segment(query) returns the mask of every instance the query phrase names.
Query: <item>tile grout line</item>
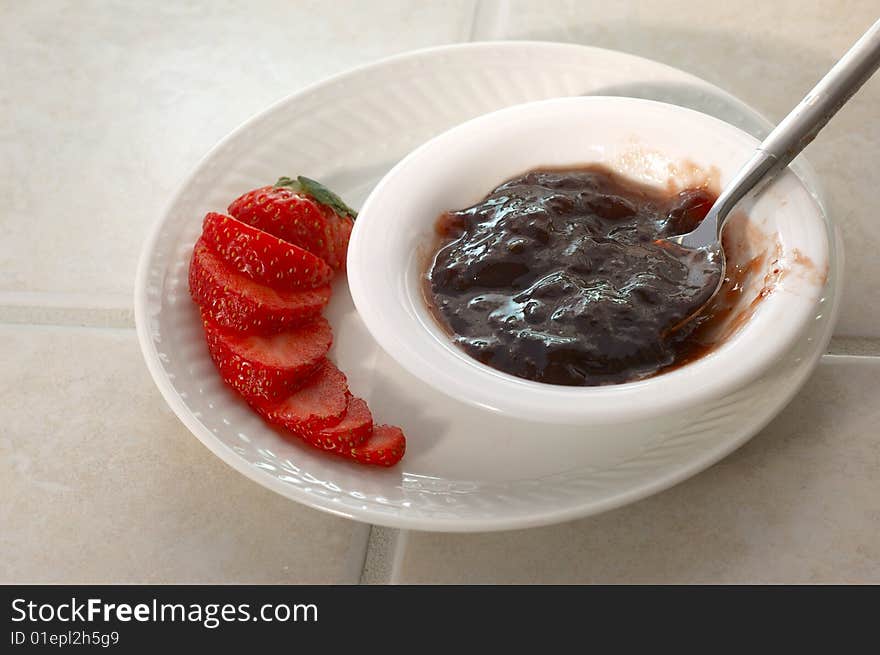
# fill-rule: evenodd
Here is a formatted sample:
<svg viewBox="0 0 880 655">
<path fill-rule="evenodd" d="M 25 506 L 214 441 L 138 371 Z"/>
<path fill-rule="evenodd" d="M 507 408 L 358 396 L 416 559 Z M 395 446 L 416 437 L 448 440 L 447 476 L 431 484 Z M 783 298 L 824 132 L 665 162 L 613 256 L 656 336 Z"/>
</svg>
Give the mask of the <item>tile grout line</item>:
<svg viewBox="0 0 880 655">
<path fill-rule="evenodd" d="M 366 564 L 366 559 L 369 552 L 369 541 L 371 537 L 372 529 L 372 525 L 358 522 L 353 529 L 353 534 L 355 537 L 350 544 L 347 559 L 348 564 L 347 569 L 348 580 L 356 580 L 356 584 L 360 584 Z"/>
<path fill-rule="evenodd" d="M 15 306 L 74 306 L 93 305 L 109 307 L 127 306 L 131 304 L 133 293 L 119 293 L 103 292 L 87 293 L 74 291 L 70 292 L 48 291 L 6 291 L 0 291 L 0 306 L 10 305 Z"/>
<path fill-rule="evenodd" d="M 474 8 L 472 14 L 468 42 L 498 40 L 504 37 L 503 29 L 508 20 L 509 12 L 509 0 L 475 0 Z"/>
<path fill-rule="evenodd" d="M 848 337 L 844 336 L 838 337 L 832 336 L 831 340 L 823 356 L 855 356 L 880 357 L 880 337 Z"/>
<path fill-rule="evenodd" d="M 377 585 L 390 584 L 394 577 L 395 561 L 398 556 L 397 543 L 400 537 L 400 530 L 376 525 L 371 525 L 363 567 L 359 583 L 363 585 Z"/>
<path fill-rule="evenodd" d="M 0 326 L 37 327 L 35 326 L 62 328 L 109 329 L 135 330 L 135 326 L 133 314 L 129 309 L 109 310 L 101 310 L 93 308 L 37 308 L 29 307 L 25 308 L 0 306 Z"/>
<path fill-rule="evenodd" d="M 0 292 L 0 324 L 41 325 L 89 327 L 134 328 L 134 313 L 131 305 L 132 299 L 130 294 L 34 292 Z"/>
</svg>

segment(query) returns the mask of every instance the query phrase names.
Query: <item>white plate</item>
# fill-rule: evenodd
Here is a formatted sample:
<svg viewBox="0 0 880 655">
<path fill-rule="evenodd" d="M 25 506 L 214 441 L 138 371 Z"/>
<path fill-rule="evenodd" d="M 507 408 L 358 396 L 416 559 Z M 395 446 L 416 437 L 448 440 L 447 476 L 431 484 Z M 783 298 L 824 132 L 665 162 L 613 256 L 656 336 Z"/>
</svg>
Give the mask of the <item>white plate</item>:
<svg viewBox="0 0 880 655">
<path fill-rule="evenodd" d="M 751 421 L 732 423 L 724 411 L 701 418 L 699 433 L 684 426 L 660 429 L 648 447 L 598 447 L 575 429 L 526 424 L 468 407 L 439 394 L 404 371 L 379 349 L 355 314 L 344 278 L 337 283 L 328 312 L 336 340 L 331 356 L 348 376 L 353 392 L 367 399 L 378 421 L 402 425 L 408 437 L 408 452 L 401 465 L 389 470 L 368 469 L 282 439 L 221 382 L 208 355 L 196 309 L 189 298 L 186 276 L 190 254 L 206 210 L 222 210 L 243 191 L 272 182 L 281 175 L 305 174 L 323 181 L 357 207 L 378 179 L 410 150 L 437 133 L 474 116 L 517 103 L 558 96 L 590 94 L 626 95 L 672 102 L 715 115 L 759 137 L 767 132 L 768 123 L 744 104 L 699 79 L 663 65 L 621 53 L 565 44 L 510 42 L 441 47 L 395 57 L 332 78 L 285 99 L 240 127 L 210 152 L 180 189 L 144 247 L 136 283 L 135 308 L 139 340 L 148 366 L 162 394 L 180 419 L 210 450 L 248 477 L 294 500 L 339 515 L 386 526 L 439 531 L 477 531 L 528 527 L 581 517 L 633 501 L 667 487 L 707 467 L 746 441 L 788 401 L 788 394 L 773 390 L 777 375 L 805 380 L 827 343 L 836 313 L 841 261 L 834 253 L 823 307 L 811 329 L 761 385 Z M 540 462 L 507 456 L 510 440 L 541 440 L 547 447 Z M 799 173 L 815 193 L 814 178 L 801 163 Z M 833 252 L 839 248 L 835 231 L 829 228 Z"/>
</svg>

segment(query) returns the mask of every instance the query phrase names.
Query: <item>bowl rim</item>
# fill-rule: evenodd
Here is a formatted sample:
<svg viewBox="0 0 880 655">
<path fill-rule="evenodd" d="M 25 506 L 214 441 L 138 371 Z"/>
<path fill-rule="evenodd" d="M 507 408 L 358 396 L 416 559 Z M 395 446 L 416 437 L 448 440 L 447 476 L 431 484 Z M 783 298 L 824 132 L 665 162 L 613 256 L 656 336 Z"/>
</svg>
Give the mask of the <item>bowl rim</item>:
<svg viewBox="0 0 880 655">
<path fill-rule="evenodd" d="M 350 290 L 356 309 L 381 348 L 411 374 L 443 393 L 464 403 L 508 416 L 545 423 L 624 423 L 668 414 L 732 392 L 767 372 L 803 330 L 825 285 L 818 285 L 809 302 L 791 293 L 774 293 L 766 299 L 751 320 L 769 324 L 775 318 L 773 332 L 757 340 L 754 330 L 736 333 L 715 351 L 691 363 L 649 378 L 621 384 L 592 387 L 566 387 L 521 379 L 482 364 L 453 345 L 446 343 L 446 356 L 436 356 L 433 349 L 419 348 L 412 336 L 412 327 L 438 341 L 437 330 L 427 325 L 412 311 L 405 312 L 413 320 L 405 326 L 389 321 L 382 307 L 388 304 L 377 300 L 377 291 L 369 281 L 375 262 L 366 246 L 368 229 L 386 213 L 373 209 L 382 203 L 383 194 L 405 170 L 424 162 L 431 153 L 469 135 L 475 137 L 486 127 L 502 123 L 519 125 L 542 112 L 616 103 L 684 115 L 712 127 L 727 140 L 757 146 L 757 139 L 724 121 L 691 109 L 656 101 L 619 96 L 560 97 L 524 103 L 493 111 L 460 124 L 432 138 L 408 154 L 379 181 L 363 205 L 351 237 L 347 263 Z M 830 270 L 833 250 L 828 239 L 822 209 L 798 176 L 789 170 L 784 173 L 804 192 L 814 210 L 807 219 L 816 221 L 825 237 L 826 262 Z M 750 347 L 746 355 L 743 342 Z"/>
</svg>

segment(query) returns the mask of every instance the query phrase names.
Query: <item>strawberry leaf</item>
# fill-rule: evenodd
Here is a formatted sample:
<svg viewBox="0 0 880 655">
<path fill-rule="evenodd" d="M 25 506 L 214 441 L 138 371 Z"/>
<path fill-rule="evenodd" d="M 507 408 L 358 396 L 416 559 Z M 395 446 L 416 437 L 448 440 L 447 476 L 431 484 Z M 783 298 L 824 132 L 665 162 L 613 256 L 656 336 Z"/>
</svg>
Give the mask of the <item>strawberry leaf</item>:
<svg viewBox="0 0 880 655">
<path fill-rule="evenodd" d="M 336 194 L 319 182 L 303 176 L 298 176 L 295 180 L 288 177 L 281 177 L 274 186 L 277 188 L 287 188 L 298 193 L 304 193 L 310 196 L 315 200 L 320 203 L 328 206 L 341 216 L 349 216 L 354 220 L 357 216 L 357 212 L 349 206 Z"/>
</svg>

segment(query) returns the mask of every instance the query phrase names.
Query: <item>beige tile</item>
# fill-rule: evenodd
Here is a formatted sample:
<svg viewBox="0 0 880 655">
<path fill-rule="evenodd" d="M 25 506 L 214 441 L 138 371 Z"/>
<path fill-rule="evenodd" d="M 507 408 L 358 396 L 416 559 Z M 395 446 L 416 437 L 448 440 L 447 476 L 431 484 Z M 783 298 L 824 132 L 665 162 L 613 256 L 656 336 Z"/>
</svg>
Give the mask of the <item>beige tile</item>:
<svg viewBox="0 0 880 655">
<path fill-rule="evenodd" d="M 133 331 L 68 328 L 44 328 L 0 326 L 0 488 L 4 497 L 0 510 L 0 583 L 294 583 L 355 583 L 360 578 L 369 527 L 314 511 L 268 491 L 229 468 L 197 441 L 167 408 L 146 371 Z"/>
<path fill-rule="evenodd" d="M 469 34 L 473 0 L 422 3 L 394 0 L 316 2 L 265 0 L 246 2 L 203 0 L 111 3 L 98 0 L 52 1 L 16 4 L 5 11 L 0 26 L 0 117 L 0 231 L 0 302 L 3 292 L 75 292 L 129 305 L 137 258 L 144 236 L 185 176 L 212 145 L 246 119 L 282 97 L 331 74 L 402 51 L 461 40 Z"/>
<path fill-rule="evenodd" d="M 867 582 L 880 583 L 880 417 L 876 391 L 880 385 L 880 359 L 827 358 L 802 392 L 768 428 L 729 458 L 687 482 L 639 503 L 585 520 L 534 530 L 475 535 L 405 534 L 393 580 L 406 583 L 830 583 Z"/>
<path fill-rule="evenodd" d="M 475 30 L 476 38 L 506 38 L 568 41 L 620 50 L 655 59 L 693 73 L 741 97 L 772 120 L 779 121 L 848 48 L 880 15 L 876 0 L 825 1 L 806 4 L 798 0 L 695 3 L 691 0 L 605 2 L 597 0 L 511 0 L 485 0 Z M 847 251 L 846 290 L 838 333 L 853 336 L 880 336 L 880 303 L 862 301 L 876 296 L 876 282 L 880 277 L 880 261 L 876 256 L 876 217 L 880 211 L 880 168 L 876 164 L 880 155 L 880 122 L 877 111 L 880 100 L 880 76 L 875 76 L 805 152 L 826 187 L 835 220 L 842 226 Z"/>
</svg>

